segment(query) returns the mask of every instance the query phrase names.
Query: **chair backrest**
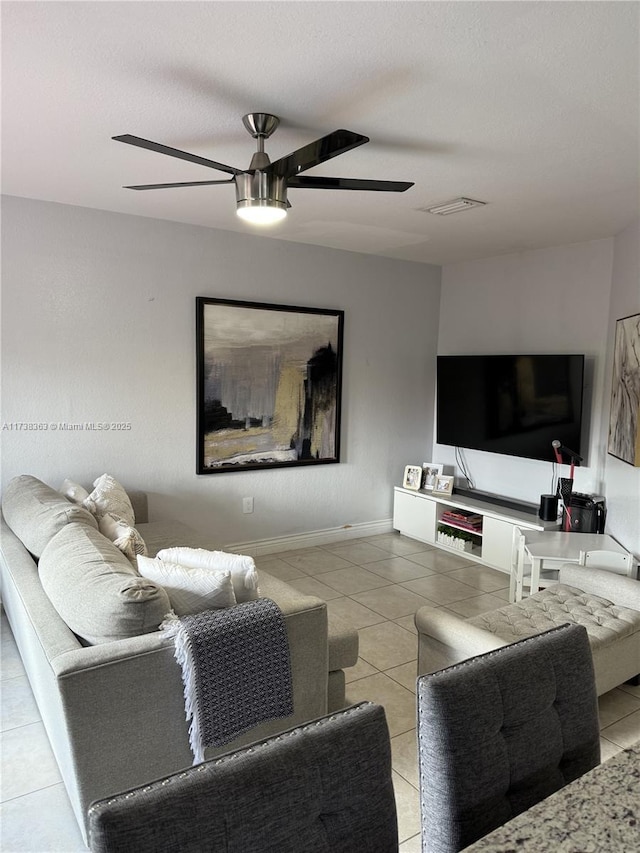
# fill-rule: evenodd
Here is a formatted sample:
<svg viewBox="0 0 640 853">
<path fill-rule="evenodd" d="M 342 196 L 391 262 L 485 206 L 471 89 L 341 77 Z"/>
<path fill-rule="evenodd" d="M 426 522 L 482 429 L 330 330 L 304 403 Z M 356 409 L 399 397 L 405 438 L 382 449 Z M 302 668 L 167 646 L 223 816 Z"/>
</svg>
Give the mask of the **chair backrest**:
<svg viewBox="0 0 640 853">
<path fill-rule="evenodd" d="M 600 763 L 598 712 L 592 659 L 585 627 L 568 624 L 418 678 L 418 729 L 423 853 L 456 853 Z"/>
<path fill-rule="evenodd" d="M 525 535 L 520 527 L 514 526 L 512 534 L 511 565 L 509 596 L 510 603 L 521 600 L 523 596 L 524 564 L 524 555 Z"/>
<path fill-rule="evenodd" d="M 605 550 L 592 550 L 588 551 L 581 551 L 579 557 L 579 564 L 587 567 L 604 569 L 615 572 L 620 574 L 631 575 L 633 570 L 633 562 L 631 553 L 621 553 Z"/>
<path fill-rule="evenodd" d="M 392 784 L 390 738 L 383 708 L 367 701 L 139 788 L 94 803 L 89 809 L 89 842 L 92 853 L 217 853 L 248 853 L 253 850 L 262 853 L 366 853 L 398 853 L 397 815 Z"/>
</svg>

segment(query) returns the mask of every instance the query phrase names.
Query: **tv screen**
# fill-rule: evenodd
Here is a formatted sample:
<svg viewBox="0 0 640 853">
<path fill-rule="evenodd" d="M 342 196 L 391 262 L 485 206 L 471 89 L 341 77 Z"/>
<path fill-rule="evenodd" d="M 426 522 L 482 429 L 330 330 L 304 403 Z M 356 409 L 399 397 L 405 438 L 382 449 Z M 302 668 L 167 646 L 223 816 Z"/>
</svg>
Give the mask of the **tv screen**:
<svg viewBox="0 0 640 853">
<path fill-rule="evenodd" d="M 465 448 L 547 461 L 555 461 L 552 443 L 555 439 L 582 456 L 581 445 L 584 355 L 519 355 L 437 356 L 437 443 Z"/>
</svg>

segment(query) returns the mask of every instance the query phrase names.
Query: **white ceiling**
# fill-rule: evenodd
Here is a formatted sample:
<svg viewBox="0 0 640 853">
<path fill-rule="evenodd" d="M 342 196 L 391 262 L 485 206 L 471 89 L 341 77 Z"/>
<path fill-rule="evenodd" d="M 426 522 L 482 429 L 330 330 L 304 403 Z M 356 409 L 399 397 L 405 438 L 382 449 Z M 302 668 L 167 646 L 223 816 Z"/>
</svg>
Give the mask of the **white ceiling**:
<svg viewBox="0 0 640 853">
<path fill-rule="evenodd" d="M 242 126 L 242 115 L 251 111 L 275 112 L 283 123 L 265 146 L 272 160 L 340 127 L 368 135 L 372 141 L 305 174 L 415 181 L 415 186 L 403 194 L 290 189 L 292 208 L 285 222 L 258 233 L 276 238 L 422 262 L 443 263 L 612 236 L 639 215 L 639 4 L 635 2 L 461 2 L 334 2 L 267 2 L 125 2 L 2 2 L 2 191 L 9 194 L 248 233 L 257 231 L 236 217 L 233 185 L 135 192 L 121 188 L 127 184 L 224 179 L 226 174 L 110 140 L 113 135 L 129 133 L 241 168 L 247 168 L 256 144 Z M 487 206 L 442 218 L 418 209 L 460 196 L 487 201 Z"/>
</svg>

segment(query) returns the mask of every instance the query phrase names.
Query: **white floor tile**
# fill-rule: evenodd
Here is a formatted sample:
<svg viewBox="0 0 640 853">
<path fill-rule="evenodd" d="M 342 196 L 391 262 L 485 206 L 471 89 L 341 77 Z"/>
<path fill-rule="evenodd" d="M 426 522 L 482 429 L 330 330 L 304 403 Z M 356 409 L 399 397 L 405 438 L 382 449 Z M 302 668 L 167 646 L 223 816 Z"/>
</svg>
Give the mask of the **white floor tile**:
<svg viewBox="0 0 640 853">
<path fill-rule="evenodd" d="M 417 635 L 417 629 L 415 623 L 415 613 L 408 616 L 403 617 L 399 619 L 394 619 L 395 623 L 399 625 L 409 631 Z"/>
<path fill-rule="evenodd" d="M 615 755 L 624 748 L 612 742 L 601 736 L 600 738 L 601 758 L 601 762 L 604 762 Z"/>
<path fill-rule="evenodd" d="M 406 588 L 438 604 L 444 605 L 478 596 L 478 590 L 445 574 L 436 574 L 401 584 Z"/>
<path fill-rule="evenodd" d="M 377 673 L 350 683 L 347 687 L 347 698 L 349 703 L 368 701 L 376 702 L 384 707 L 388 726 L 391 737 L 415 729 L 416 721 L 416 696 L 383 673 Z"/>
<path fill-rule="evenodd" d="M 263 570 L 274 577 L 284 581 L 289 581 L 296 578 L 304 577 L 307 575 L 302 570 L 290 564 L 279 558 L 259 557 L 256 561 L 256 565 L 259 574 Z"/>
<path fill-rule="evenodd" d="M 0 701 L 0 731 L 5 731 L 30 724 L 40 720 L 40 713 L 34 698 L 26 675 L 2 681 Z"/>
<path fill-rule="evenodd" d="M 315 596 L 327 602 L 332 599 L 341 597 L 341 593 L 323 583 L 315 577 L 306 576 L 287 581 L 289 585 L 306 595 Z"/>
<path fill-rule="evenodd" d="M 505 573 L 478 564 L 454 570 L 447 573 L 448 577 L 454 578 L 475 588 L 482 592 L 489 593 L 509 587 L 509 575 Z"/>
<path fill-rule="evenodd" d="M 363 564 L 363 567 L 386 578 L 390 583 L 399 583 L 435 574 L 435 570 L 428 568 L 401 556 L 395 556 L 373 562 Z"/>
<path fill-rule="evenodd" d="M 350 597 L 339 597 L 327 601 L 327 610 L 330 615 L 335 614 L 355 630 L 385 621 L 385 617 L 378 613 L 372 610 Z"/>
<path fill-rule="evenodd" d="M 419 791 L 400 776 L 394 772 L 393 781 L 398 817 L 398 829 L 400 844 L 419 833 L 421 828 L 420 817 Z"/>
<path fill-rule="evenodd" d="M 392 769 L 401 776 L 408 782 L 416 788 L 419 788 L 419 777 L 416 734 L 416 728 L 391 738 L 392 758 Z"/>
<path fill-rule="evenodd" d="M 294 568 L 302 570 L 304 573 L 314 575 L 318 573 L 323 573 L 343 568 L 353 567 L 353 564 L 323 549 L 317 548 L 303 552 L 295 553 L 290 555 L 285 552 L 279 557 Z"/>
<path fill-rule="evenodd" d="M 422 835 L 418 834 L 401 843 L 399 847 L 399 853 L 422 853 L 421 840 L 421 836 Z"/>
<path fill-rule="evenodd" d="M 619 689 L 614 689 L 602 695 L 598 699 L 600 725 L 601 729 L 611 725 L 634 712 L 640 710 L 640 697 L 633 696 Z"/>
<path fill-rule="evenodd" d="M 505 601 L 494 594 L 485 593 L 481 595 L 448 604 L 446 608 L 465 618 L 471 618 L 486 612 L 498 609 L 505 605 Z"/>
<path fill-rule="evenodd" d="M 414 694 L 416 693 L 417 669 L 417 661 L 411 661 L 411 662 L 385 670 L 385 674 L 392 678 Z"/>
<path fill-rule="evenodd" d="M 390 533 L 369 537 L 365 540 L 376 546 L 393 554 L 400 556 L 418 553 L 428 550 L 432 550 L 433 546 L 426 543 L 422 543 L 396 533 Z"/>
<path fill-rule="evenodd" d="M 396 585 L 372 590 L 355 594 L 351 597 L 359 603 L 391 620 L 414 614 L 422 606 L 433 606 L 433 602 L 411 591 Z"/>
<path fill-rule="evenodd" d="M 388 552 L 370 543 L 359 541 L 346 544 L 331 546 L 325 546 L 326 550 L 354 564 L 361 565 L 365 563 L 384 559 L 388 557 Z"/>
<path fill-rule="evenodd" d="M 38 789 L 48 787 L 61 781 L 60 772 L 49 743 L 43 724 L 39 722 L 0 733 L 0 759 L 1 763 L 0 800 L 4 802 L 34 791 Z"/>
<path fill-rule="evenodd" d="M 620 684 L 619 689 L 629 694 L 640 698 L 640 685 L 633 685 L 625 683 L 621 685 Z"/>
<path fill-rule="evenodd" d="M 0 819 L 2 823 L 2 853 L 86 853 L 87 848 L 84 843 L 63 785 L 60 783 L 0 804 Z"/>
<path fill-rule="evenodd" d="M 439 549 L 433 549 L 428 551 L 411 554 L 406 555 L 406 559 L 432 569 L 439 573 L 444 573 L 461 568 L 471 566 L 478 565 L 463 558 L 453 554 L 446 553 Z"/>
<path fill-rule="evenodd" d="M 345 680 L 347 684 L 365 677 L 375 674 L 378 670 L 370 664 L 359 657 L 356 666 L 345 668 Z"/>
<path fill-rule="evenodd" d="M 640 740 L 640 710 L 639 710 L 623 718 L 614 724 L 601 729 L 601 735 L 610 741 L 624 748 L 630 747 L 635 743 Z"/>
<path fill-rule="evenodd" d="M 1 615 L 0 654 L 0 679 L 4 680 L 26 675 L 12 632 L 3 609 Z"/>
<path fill-rule="evenodd" d="M 372 589 L 390 585 L 389 581 L 382 577 L 366 570 L 358 566 L 350 565 L 350 567 L 324 573 L 317 575 L 318 579 L 339 592 L 343 595 L 352 595 Z"/>
<path fill-rule="evenodd" d="M 379 670 L 384 670 L 417 659 L 417 636 L 393 622 L 387 621 L 376 625 L 364 628 L 359 631 L 360 645 L 360 656 Z"/>
</svg>

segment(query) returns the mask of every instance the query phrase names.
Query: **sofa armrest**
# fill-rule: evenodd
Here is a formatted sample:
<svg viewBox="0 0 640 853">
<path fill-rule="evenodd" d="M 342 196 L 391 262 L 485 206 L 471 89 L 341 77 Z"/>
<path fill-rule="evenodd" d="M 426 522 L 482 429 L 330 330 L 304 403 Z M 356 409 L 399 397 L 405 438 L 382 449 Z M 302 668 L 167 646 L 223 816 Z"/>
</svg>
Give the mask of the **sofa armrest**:
<svg viewBox="0 0 640 853">
<path fill-rule="evenodd" d="M 434 672 L 472 657 L 504 646 L 505 642 L 490 632 L 471 624 L 463 618 L 441 609 L 422 607 L 415 613 L 415 622 L 418 633 L 418 675 Z"/>
<path fill-rule="evenodd" d="M 619 606 L 626 607 L 640 611 L 640 581 L 605 570 L 581 566 L 574 564 L 563 564 L 559 571 L 559 582 L 577 588 L 587 593 L 599 596 L 608 600 Z"/>
</svg>

